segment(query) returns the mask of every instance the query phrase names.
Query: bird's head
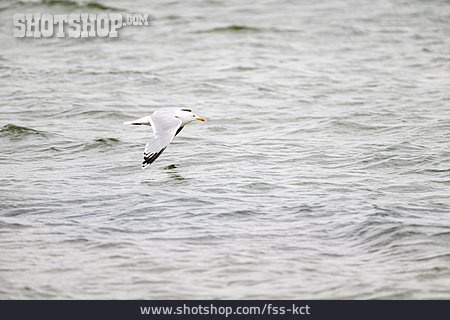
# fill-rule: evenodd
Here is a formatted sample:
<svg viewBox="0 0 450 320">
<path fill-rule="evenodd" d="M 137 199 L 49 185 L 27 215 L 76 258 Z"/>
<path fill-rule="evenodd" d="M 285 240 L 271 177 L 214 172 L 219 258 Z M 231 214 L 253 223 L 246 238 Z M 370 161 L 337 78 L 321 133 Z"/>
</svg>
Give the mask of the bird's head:
<svg viewBox="0 0 450 320">
<path fill-rule="evenodd" d="M 182 121 L 183 125 L 185 125 L 193 121 L 197 120 L 202 121 L 206 121 L 206 119 L 202 117 L 198 117 L 197 115 L 193 113 L 191 109 L 182 109 L 178 110 L 175 116 Z"/>
</svg>

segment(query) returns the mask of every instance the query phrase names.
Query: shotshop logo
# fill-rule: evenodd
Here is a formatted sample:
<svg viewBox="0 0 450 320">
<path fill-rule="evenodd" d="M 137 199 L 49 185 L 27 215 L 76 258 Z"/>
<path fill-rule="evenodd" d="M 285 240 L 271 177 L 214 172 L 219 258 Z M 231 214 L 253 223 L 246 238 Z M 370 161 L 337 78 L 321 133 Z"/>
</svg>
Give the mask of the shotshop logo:
<svg viewBox="0 0 450 320">
<path fill-rule="evenodd" d="M 124 15 L 116 13 L 114 14 L 100 14 L 84 13 L 64 14 L 60 15 L 33 13 L 35 14 L 26 14 L 16 13 L 13 17 L 13 22 L 14 28 L 13 33 L 14 37 L 24 38 L 23 37 L 43 38 L 55 36 L 60 37 L 82 38 L 91 37 L 118 37 L 118 31 L 121 27 L 129 25 L 138 26 L 149 26 L 149 14 L 128 14 Z"/>
</svg>

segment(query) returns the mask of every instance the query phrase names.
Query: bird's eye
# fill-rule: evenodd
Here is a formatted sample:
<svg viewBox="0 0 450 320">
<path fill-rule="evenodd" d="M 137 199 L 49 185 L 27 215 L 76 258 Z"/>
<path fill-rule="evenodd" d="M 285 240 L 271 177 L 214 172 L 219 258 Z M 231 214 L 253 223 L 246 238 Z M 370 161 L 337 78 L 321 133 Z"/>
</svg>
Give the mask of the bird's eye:
<svg viewBox="0 0 450 320">
<path fill-rule="evenodd" d="M 196 117 L 194 114 L 193 117 Z"/>
</svg>

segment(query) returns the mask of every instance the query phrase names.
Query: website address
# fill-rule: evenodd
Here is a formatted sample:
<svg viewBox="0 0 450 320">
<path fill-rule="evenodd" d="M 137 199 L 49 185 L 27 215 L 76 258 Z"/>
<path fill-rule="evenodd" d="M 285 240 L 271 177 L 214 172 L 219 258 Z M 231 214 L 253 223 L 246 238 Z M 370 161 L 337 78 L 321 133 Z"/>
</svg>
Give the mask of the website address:
<svg viewBox="0 0 450 320">
<path fill-rule="evenodd" d="M 311 309 L 309 305 L 302 305 L 298 306 L 293 303 L 291 307 L 281 306 L 275 306 L 271 304 L 265 304 L 262 306 L 240 306 L 236 307 L 226 306 L 216 306 L 212 304 L 205 306 L 201 305 L 195 306 L 191 306 L 184 304 L 181 306 L 174 307 L 152 306 L 141 306 L 140 311 L 142 315 L 221 315 L 228 318 L 231 315 L 283 315 L 287 314 L 292 315 L 310 315 Z"/>
</svg>

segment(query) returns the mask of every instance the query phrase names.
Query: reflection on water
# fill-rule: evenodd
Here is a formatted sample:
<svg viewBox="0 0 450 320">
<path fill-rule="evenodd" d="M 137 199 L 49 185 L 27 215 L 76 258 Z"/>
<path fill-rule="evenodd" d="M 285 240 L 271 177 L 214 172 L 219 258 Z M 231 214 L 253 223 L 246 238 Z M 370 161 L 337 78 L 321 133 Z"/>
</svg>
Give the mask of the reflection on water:
<svg viewBox="0 0 450 320">
<path fill-rule="evenodd" d="M 177 165 L 173 164 L 169 165 L 164 168 L 165 172 L 169 175 L 171 179 L 179 181 L 186 181 L 186 177 L 185 179 L 180 173 L 180 170 L 177 170 Z"/>
</svg>

